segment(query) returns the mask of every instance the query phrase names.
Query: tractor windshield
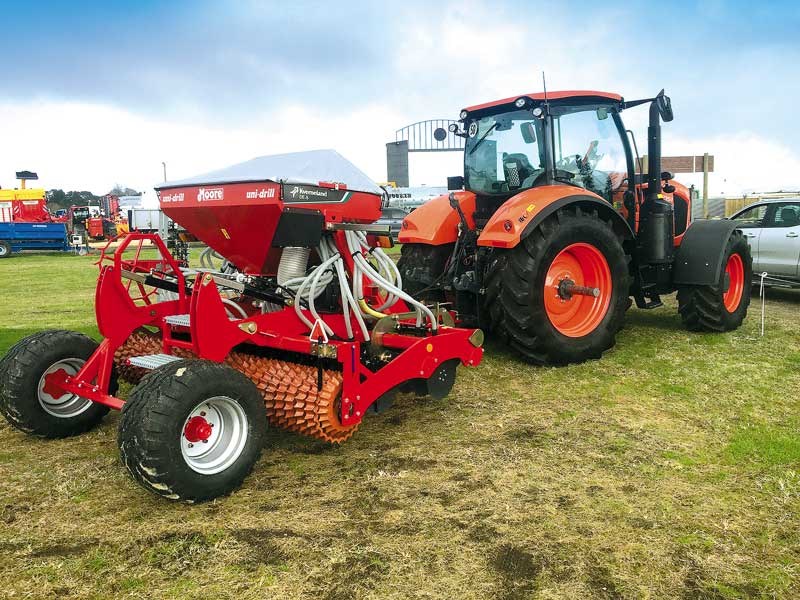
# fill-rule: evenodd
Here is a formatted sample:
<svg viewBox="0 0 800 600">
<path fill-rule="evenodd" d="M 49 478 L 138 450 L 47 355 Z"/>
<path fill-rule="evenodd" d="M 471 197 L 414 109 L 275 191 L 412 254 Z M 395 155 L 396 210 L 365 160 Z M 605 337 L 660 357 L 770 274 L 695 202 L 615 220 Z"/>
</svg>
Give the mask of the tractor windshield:
<svg viewBox="0 0 800 600">
<path fill-rule="evenodd" d="M 544 173 L 544 158 L 542 147 L 541 121 L 533 118 L 527 109 L 513 112 L 489 116 L 470 122 L 467 127 L 468 136 L 465 146 L 465 170 L 466 188 L 479 194 L 500 194 L 532 187 L 536 179 Z"/>
</svg>

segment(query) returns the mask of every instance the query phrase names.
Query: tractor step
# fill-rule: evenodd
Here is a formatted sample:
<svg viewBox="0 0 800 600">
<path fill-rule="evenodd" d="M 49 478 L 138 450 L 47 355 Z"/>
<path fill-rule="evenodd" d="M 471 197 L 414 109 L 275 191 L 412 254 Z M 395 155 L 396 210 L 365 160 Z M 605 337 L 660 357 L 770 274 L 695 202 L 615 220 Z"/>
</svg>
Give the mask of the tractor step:
<svg viewBox="0 0 800 600">
<path fill-rule="evenodd" d="M 129 365 L 150 370 L 153 370 L 164 365 L 181 359 L 177 356 L 166 354 L 153 354 L 151 355 L 147 355 L 130 357 L 127 361 Z"/>
<path fill-rule="evenodd" d="M 171 315 L 164 317 L 164 320 L 167 324 L 179 326 L 188 327 L 190 326 L 190 314 L 179 314 L 177 315 Z"/>
</svg>

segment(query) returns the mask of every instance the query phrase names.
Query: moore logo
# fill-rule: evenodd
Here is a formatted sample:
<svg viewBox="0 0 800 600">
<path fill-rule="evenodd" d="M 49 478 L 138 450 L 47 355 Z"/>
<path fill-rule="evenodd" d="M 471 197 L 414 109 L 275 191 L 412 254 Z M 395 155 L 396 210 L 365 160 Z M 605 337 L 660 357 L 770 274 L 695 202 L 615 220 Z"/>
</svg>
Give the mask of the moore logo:
<svg viewBox="0 0 800 600">
<path fill-rule="evenodd" d="M 197 202 L 220 200 L 224 199 L 224 192 L 223 188 L 199 188 L 197 196 Z"/>
</svg>

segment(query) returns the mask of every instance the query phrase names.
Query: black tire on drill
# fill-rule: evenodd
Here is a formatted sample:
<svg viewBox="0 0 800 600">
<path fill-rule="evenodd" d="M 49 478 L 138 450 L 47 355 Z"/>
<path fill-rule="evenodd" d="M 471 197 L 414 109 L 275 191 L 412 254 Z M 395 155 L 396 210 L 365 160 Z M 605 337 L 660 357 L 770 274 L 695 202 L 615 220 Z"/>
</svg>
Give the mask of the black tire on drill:
<svg viewBox="0 0 800 600">
<path fill-rule="evenodd" d="M 689 331 L 724 332 L 736 329 L 741 325 L 746 315 L 751 299 L 752 261 L 751 251 L 746 239 L 740 230 L 736 230 L 731 235 L 726 244 L 719 281 L 714 285 L 697 285 L 680 287 L 677 294 L 678 308 L 683 324 Z M 725 266 L 733 254 L 739 254 L 744 268 L 744 279 L 741 299 L 738 305 L 733 311 L 729 311 L 724 304 L 723 298 L 727 284 L 726 279 Z"/>
<path fill-rule="evenodd" d="M 621 233 L 615 232 L 612 222 L 600 218 L 596 211 L 586 212 L 576 206 L 563 208 L 547 218 L 513 249 L 502 252 L 486 274 L 485 287 L 492 332 L 500 337 L 525 360 L 534 364 L 562 365 L 600 358 L 602 353 L 614 346 L 616 335 L 621 328 L 628 304 L 630 281 L 628 262 L 623 246 Z M 557 330 L 548 317 L 544 299 L 546 275 L 556 256 L 565 248 L 580 241 L 593 246 L 604 256 L 610 270 L 612 290 L 608 308 L 603 318 L 591 332 L 581 337 L 568 337 Z"/>
<path fill-rule="evenodd" d="M 48 404 L 40 394 L 40 385 L 45 372 L 58 363 L 67 362 L 67 368 L 76 367 L 89 359 L 99 345 L 94 340 L 80 333 L 61 330 L 46 330 L 24 338 L 12 347 L 0 363 L 0 411 L 12 426 L 26 433 L 43 438 L 62 438 L 81 434 L 95 427 L 109 411 L 108 407 L 68 395 L 63 396 L 66 400 L 54 399 Z M 112 374 L 110 393 L 116 393 L 116 377 Z"/>
<path fill-rule="evenodd" d="M 252 470 L 261 453 L 267 430 L 267 416 L 263 399 L 256 386 L 241 373 L 230 367 L 204 360 L 191 359 L 171 362 L 147 374 L 133 391 L 123 407 L 118 432 L 118 444 L 123 463 L 135 480 L 150 492 L 169 499 L 188 502 L 202 502 L 228 494 L 237 489 Z M 223 470 L 215 473 L 202 473 L 191 467 L 183 455 L 181 446 L 188 417 L 200 406 L 221 396 L 239 406 L 246 417 L 245 439 L 243 447 L 232 463 Z"/>
<path fill-rule="evenodd" d="M 6 258 L 10 256 L 12 251 L 9 243 L 0 239 L 0 258 Z"/>
<path fill-rule="evenodd" d="M 397 265 L 403 281 L 403 290 L 419 301 L 440 302 L 445 300 L 443 291 L 436 287 L 443 282 L 443 273 L 454 250 L 454 244 L 433 245 L 416 243 L 411 243 L 402 245 L 401 255 Z"/>
</svg>

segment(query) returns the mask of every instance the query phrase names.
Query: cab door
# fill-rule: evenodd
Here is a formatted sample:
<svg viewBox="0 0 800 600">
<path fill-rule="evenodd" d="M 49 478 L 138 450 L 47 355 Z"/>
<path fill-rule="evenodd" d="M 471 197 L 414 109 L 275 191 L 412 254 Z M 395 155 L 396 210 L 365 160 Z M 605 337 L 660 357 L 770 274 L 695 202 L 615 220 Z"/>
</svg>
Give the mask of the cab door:
<svg viewBox="0 0 800 600">
<path fill-rule="evenodd" d="M 731 219 L 737 223 L 737 228 L 741 229 L 747 240 L 750 247 L 753 260 L 753 270 L 759 272 L 763 270 L 760 264 L 760 240 L 763 228 L 768 217 L 768 205 L 764 204 L 759 204 L 747 208 L 741 212 L 733 216 Z"/>
<path fill-rule="evenodd" d="M 798 276 L 798 264 L 800 260 L 800 201 L 793 201 L 774 205 L 761 231 L 759 242 L 759 265 L 758 270 L 768 272 L 777 276 L 782 276 L 794 278 Z"/>
</svg>

